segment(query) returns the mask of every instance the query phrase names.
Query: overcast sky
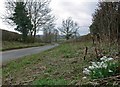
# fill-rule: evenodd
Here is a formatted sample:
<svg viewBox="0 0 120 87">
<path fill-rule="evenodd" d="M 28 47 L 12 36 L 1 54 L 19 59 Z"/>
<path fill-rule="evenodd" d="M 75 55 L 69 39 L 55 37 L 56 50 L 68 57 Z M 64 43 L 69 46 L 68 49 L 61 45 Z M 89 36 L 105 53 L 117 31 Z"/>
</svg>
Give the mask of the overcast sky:
<svg viewBox="0 0 120 87">
<path fill-rule="evenodd" d="M 92 15 L 94 12 L 96 8 L 98 1 L 96 0 L 88 0 L 90 1 L 86 0 L 51 0 L 50 7 L 52 9 L 52 13 L 55 15 L 57 20 L 56 21 L 57 26 L 60 26 L 63 19 L 67 19 L 68 17 L 72 17 L 73 20 L 79 24 L 79 26 L 81 26 L 79 31 L 80 33 L 80 35 L 84 35 L 90 32 L 89 31 L 89 30 L 87 26 L 89 26 L 91 24 L 92 20 Z M 14 28 L 11 27 L 3 23 L 1 19 L 0 20 L 0 27 L 1 29 L 5 29 L 10 31 L 14 31 Z M 2 16 L 2 13 L 3 15 L 5 10 L 4 5 L 4 1 L 6 0 L 0 0 L 0 16 Z"/>
</svg>

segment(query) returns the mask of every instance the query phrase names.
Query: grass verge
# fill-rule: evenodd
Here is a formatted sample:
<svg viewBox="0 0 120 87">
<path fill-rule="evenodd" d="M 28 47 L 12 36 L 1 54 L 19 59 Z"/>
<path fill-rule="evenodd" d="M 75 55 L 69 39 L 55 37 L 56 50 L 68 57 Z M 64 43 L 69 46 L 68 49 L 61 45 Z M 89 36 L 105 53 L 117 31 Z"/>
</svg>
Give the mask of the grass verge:
<svg viewBox="0 0 120 87">
<path fill-rule="evenodd" d="M 16 85 L 21 85 L 19 84 L 26 85 L 60 85 L 58 84 L 67 85 L 80 85 L 85 84 L 90 81 L 90 78 L 82 78 L 84 77 L 83 70 L 84 68 L 89 66 L 91 62 L 97 60 L 95 57 L 95 53 L 93 48 L 92 50 L 92 43 L 84 42 L 79 42 L 77 43 L 68 43 L 62 44 L 57 47 L 47 51 L 29 56 L 10 62 L 5 66 L 4 66 L 2 70 L 3 78 L 3 84 L 11 85 L 9 84 Z M 83 59 L 84 55 L 84 50 L 87 45 L 88 49 L 88 55 L 86 56 L 86 60 Z"/>
<path fill-rule="evenodd" d="M 50 84 L 54 85 L 58 84 L 69 85 L 82 84 L 89 80 L 88 79 L 83 81 L 82 76 L 83 78 L 83 72 L 82 74 L 83 68 L 89 65 L 89 61 L 90 61 L 92 57 L 88 56 L 86 57 L 88 58 L 87 60 L 83 60 L 83 56 L 84 50 L 85 45 L 89 46 L 92 44 L 90 43 L 65 43 L 67 44 L 63 44 L 53 49 L 37 54 L 29 56 L 24 57 L 24 58 L 14 61 L 13 61 L 9 63 L 5 66 L 3 68 L 3 73 L 2 71 L 3 77 L 3 84 L 12 84 L 16 85 L 23 84 L 33 84 L 38 85 L 43 83 L 44 84 Z"/>
<path fill-rule="evenodd" d="M 17 49 L 26 48 L 33 47 L 42 46 L 46 44 L 44 43 L 26 43 L 18 42 L 14 42 L 10 41 L 12 42 L 4 41 L 2 43 L 2 48 L 0 50 L 4 51 L 8 50 Z"/>
</svg>

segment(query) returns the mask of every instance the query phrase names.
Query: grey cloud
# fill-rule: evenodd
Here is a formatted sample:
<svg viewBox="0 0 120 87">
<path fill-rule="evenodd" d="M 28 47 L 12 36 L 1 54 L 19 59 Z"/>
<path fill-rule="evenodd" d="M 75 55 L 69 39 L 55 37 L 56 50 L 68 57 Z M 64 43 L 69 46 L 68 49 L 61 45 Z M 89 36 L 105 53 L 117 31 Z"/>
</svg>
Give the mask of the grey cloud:
<svg viewBox="0 0 120 87">
<path fill-rule="evenodd" d="M 97 4 L 97 2 L 85 2 L 88 0 L 84 0 L 84 2 L 81 2 L 81 0 L 54 0 L 52 1 L 58 5 L 52 4 L 55 6 L 52 6 L 54 12 L 56 16 L 57 17 L 58 17 L 57 23 L 58 25 L 62 24 L 59 22 L 63 20 L 61 19 L 66 19 L 68 17 L 72 17 L 74 21 L 75 21 L 80 25 L 78 26 L 89 26 L 91 24 L 92 20 L 92 15 L 94 12 L 96 8 Z M 86 28 L 81 28 L 80 30 L 80 34 L 85 34 L 89 32 L 89 31 L 88 27 Z"/>
</svg>

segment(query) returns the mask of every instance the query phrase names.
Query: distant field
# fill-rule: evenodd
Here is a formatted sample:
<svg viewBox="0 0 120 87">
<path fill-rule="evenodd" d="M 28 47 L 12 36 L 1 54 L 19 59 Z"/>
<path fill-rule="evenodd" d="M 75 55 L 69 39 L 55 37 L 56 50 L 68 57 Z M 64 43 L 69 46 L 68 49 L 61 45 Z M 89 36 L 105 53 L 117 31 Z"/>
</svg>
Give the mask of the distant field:
<svg viewBox="0 0 120 87">
<path fill-rule="evenodd" d="M 13 41 L 2 41 L 2 48 L 0 50 L 4 51 L 7 50 L 17 49 L 24 48 L 32 47 L 41 46 L 45 45 L 45 43 L 37 43 L 39 42 L 33 43 L 25 43 L 19 42 L 15 41 L 17 42 Z"/>
<path fill-rule="evenodd" d="M 2 41 L 19 41 L 21 37 L 21 35 L 17 33 L 5 30 L 1 29 L 0 28 L 0 32 L 2 32 Z"/>
<path fill-rule="evenodd" d="M 22 43 L 21 38 L 21 34 L 20 34 L 13 32 L 1 29 L 0 28 L 0 32 L 2 32 L 2 41 L 0 41 L 0 44 L 2 44 L 2 47 L 0 47 L 0 50 L 4 51 L 7 50 L 17 49 L 31 47 L 41 46 L 45 45 L 45 43 L 41 43 L 40 38 L 36 38 L 35 40 L 36 42 L 35 43 L 31 43 L 33 40 L 33 38 L 29 36 L 28 37 L 27 43 Z"/>
</svg>

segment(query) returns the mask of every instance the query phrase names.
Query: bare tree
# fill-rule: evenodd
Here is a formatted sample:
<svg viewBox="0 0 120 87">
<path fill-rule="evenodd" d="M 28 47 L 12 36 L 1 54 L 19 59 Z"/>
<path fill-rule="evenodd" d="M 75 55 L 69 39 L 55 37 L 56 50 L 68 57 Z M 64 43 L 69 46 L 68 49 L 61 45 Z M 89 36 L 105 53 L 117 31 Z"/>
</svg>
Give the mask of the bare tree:
<svg viewBox="0 0 120 87">
<path fill-rule="evenodd" d="M 31 2 L 31 0 L 27 0 L 26 8 L 28 9 L 29 14 L 31 18 L 31 20 L 33 24 L 33 30 L 31 30 L 31 36 L 33 33 L 34 38 L 36 36 L 37 30 L 38 32 L 40 28 L 41 29 L 42 26 L 43 28 L 43 24 L 44 25 L 51 20 L 55 19 L 53 18 L 55 17 L 51 15 L 51 9 L 49 8 L 50 0 L 35 0 Z"/>
<path fill-rule="evenodd" d="M 16 2 L 13 0 L 6 0 L 5 3 L 5 15 L 4 13 L 2 19 L 4 20 L 2 21 L 12 26 L 15 26 L 15 23 L 11 20 L 9 19 L 12 17 L 13 17 L 15 6 L 16 8 Z"/>
<path fill-rule="evenodd" d="M 98 7 L 93 15 L 93 22 L 91 26 L 90 27 L 90 31 L 92 35 L 93 33 L 93 36 L 97 36 L 97 34 L 99 34 L 100 40 L 100 41 L 105 43 L 106 47 L 107 45 L 108 47 L 107 51 L 110 53 L 111 56 L 113 53 L 113 47 L 116 47 L 115 51 L 116 49 L 118 50 L 118 54 L 120 54 L 120 38 L 119 40 L 120 36 L 120 2 L 99 2 Z M 101 47 L 98 48 L 102 48 L 102 47 L 104 44 L 103 45 L 102 43 L 98 45 Z M 96 42 L 98 41 L 96 40 L 95 40 Z M 116 50 L 116 52 L 115 55 L 117 52 Z"/>
<path fill-rule="evenodd" d="M 28 12 L 28 14 L 30 18 L 31 22 L 33 26 L 33 27 L 29 32 L 29 33 L 32 37 L 33 34 L 34 38 L 35 38 L 37 32 L 42 28 L 44 28 L 42 27 L 48 23 L 48 22 L 52 20 L 53 22 L 54 18 L 54 17 L 51 13 L 51 9 L 49 8 L 50 0 L 32 0 L 34 1 L 28 0 L 22 0 L 24 3 L 26 7 L 26 9 Z M 4 21 L 10 24 L 11 25 L 16 25 L 9 19 L 12 15 L 13 17 L 14 10 L 16 5 L 16 1 L 14 0 L 8 0 L 5 2 L 6 6 L 6 13 L 4 17 Z"/>
<path fill-rule="evenodd" d="M 56 43 L 58 41 L 59 31 L 56 29 L 54 29 L 54 39 Z"/>
<path fill-rule="evenodd" d="M 43 28 L 43 33 L 44 31 L 43 35 L 44 33 L 44 38 L 45 42 L 52 42 L 53 38 L 54 40 L 54 35 L 55 23 L 52 21 L 50 21 L 44 25 Z"/>
<path fill-rule="evenodd" d="M 65 33 L 65 37 L 67 41 L 68 40 L 75 34 L 76 34 L 76 33 L 79 28 L 78 24 L 76 23 L 69 17 L 68 19 L 62 21 L 62 27 L 58 28 L 64 35 Z"/>
</svg>

